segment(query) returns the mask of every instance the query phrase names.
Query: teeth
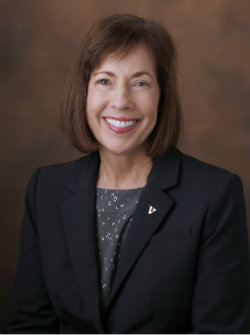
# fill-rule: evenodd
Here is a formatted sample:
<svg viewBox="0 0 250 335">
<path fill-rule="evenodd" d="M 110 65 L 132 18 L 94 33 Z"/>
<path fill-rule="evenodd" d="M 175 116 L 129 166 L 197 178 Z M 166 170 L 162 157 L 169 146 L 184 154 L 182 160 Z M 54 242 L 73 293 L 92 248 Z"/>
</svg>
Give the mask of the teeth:
<svg viewBox="0 0 250 335">
<path fill-rule="evenodd" d="M 136 120 L 126 121 L 127 122 L 123 121 L 119 121 L 111 118 L 105 118 L 106 121 L 113 126 L 115 126 L 117 128 L 124 128 L 129 127 L 135 124 L 136 122 Z"/>
</svg>

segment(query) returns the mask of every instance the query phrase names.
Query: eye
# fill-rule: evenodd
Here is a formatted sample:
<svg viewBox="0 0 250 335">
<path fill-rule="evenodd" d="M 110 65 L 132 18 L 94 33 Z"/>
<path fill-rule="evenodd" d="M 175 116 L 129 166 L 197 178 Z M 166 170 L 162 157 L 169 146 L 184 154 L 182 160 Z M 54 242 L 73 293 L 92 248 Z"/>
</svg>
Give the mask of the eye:
<svg viewBox="0 0 250 335">
<path fill-rule="evenodd" d="M 149 83 L 145 81 L 137 81 L 135 84 L 135 86 L 140 87 L 146 87 L 144 86 L 149 87 Z"/>
<path fill-rule="evenodd" d="M 110 82 L 108 79 L 103 78 L 101 79 L 100 79 L 95 83 L 105 86 L 111 83 Z"/>
</svg>

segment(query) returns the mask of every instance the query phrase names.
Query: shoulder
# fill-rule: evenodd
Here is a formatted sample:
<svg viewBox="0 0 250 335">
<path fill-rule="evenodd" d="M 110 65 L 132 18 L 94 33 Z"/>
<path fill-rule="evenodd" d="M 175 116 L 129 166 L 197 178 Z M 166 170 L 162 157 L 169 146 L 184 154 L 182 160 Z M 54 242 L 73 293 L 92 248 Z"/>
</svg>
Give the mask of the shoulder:
<svg viewBox="0 0 250 335">
<path fill-rule="evenodd" d="M 181 184 L 185 185 L 189 187 L 194 191 L 198 191 L 198 193 L 206 193 L 211 195 L 224 189 L 225 190 L 230 188 L 235 187 L 241 191 L 242 187 L 242 183 L 239 176 L 227 170 L 222 168 L 202 161 L 198 159 L 188 155 L 180 152 L 181 160 L 180 174 L 180 178 Z"/>
<path fill-rule="evenodd" d="M 39 168 L 39 181 L 44 183 L 48 182 L 50 184 L 60 184 L 64 185 L 68 183 L 71 178 L 77 174 L 81 173 L 84 174 L 85 170 L 87 171 L 92 163 L 97 160 L 97 154 L 93 153 L 82 157 L 73 161 L 57 164 L 46 166 Z"/>
<path fill-rule="evenodd" d="M 98 156 L 95 152 L 94 154 L 90 154 L 73 161 L 64 163 L 41 167 L 36 170 L 33 174 L 27 190 L 29 196 L 33 197 L 38 207 L 42 207 L 53 208 L 68 198 L 74 188 L 76 189 L 82 183 L 91 181 L 90 173 L 95 169 L 92 167 L 98 165 Z"/>
<path fill-rule="evenodd" d="M 166 154 L 155 161 L 155 165 L 157 168 L 157 174 L 164 178 L 165 174 L 170 174 L 175 177 L 177 173 L 181 179 L 185 178 L 199 180 L 197 181 L 206 180 L 214 180 L 216 181 L 222 178 L 229 178 L 236 175 L 228 170 L 222 168 L 200 160 L 196 158 L 186 154 L 178 150 L 171 152 L 167 152 Z"/>
<path fill-rule="evenodd" d="M 181 168 L 183 173 L 192 176 L 201 177 L 214 178 L 216 179 L 231 177 L 236 174 L 234 174 L 227 170 L 222 168 L 200 160 L 196 158 L 180 152 L 181 160 Z"/>
<path fill-rule="evenodd" d="M 226 189 L 229 184 L 237 184 L 241 186 L 241 182 L 239 177 L 233 173 L 227 170 L 202 161 L 198 159 L 183 153 L 177 149 L 175 152 L 167 154 L 160 159 L 155 175 L 157 180 L 161 186 L 177 186 L 177 189 L 180 189 L 193 196 L 204 196 L 209 197 L 220 188 Z"/>
</svg>

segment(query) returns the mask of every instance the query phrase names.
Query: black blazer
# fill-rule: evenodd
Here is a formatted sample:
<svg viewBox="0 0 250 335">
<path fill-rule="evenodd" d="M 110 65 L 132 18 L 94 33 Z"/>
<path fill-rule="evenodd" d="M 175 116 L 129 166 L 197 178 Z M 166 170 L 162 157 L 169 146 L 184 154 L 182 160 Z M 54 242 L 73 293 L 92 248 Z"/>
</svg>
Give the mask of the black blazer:
<svg viewBox="0 0 250 335">
<path fill-rule="evenodd" d="M 38 169 L 33 175 L 28 188 L 26 202 L 26 212 L 22 228 L 20 256 L 13 298 L 13 313 L 6 329 L 9 332 L 78 333 L 127 333 L 208 332 L 224 333 L 241 332 L 248 312 L 249 294 L 249 269 L 248 246 L 243 195 L 240 178 L 222 169 L 216 168 L 176 151 L 155 160 L 145 188 L 142 193 L 120 259 L 107 309 L 101 316 L 99 308 L 98 262 L 96 240 L 96 178 L 100 161 L 98 153 L 87 156 L 73 162 Z M 150 205 L 157 209 L 152 214 L 148 214 Z"/>
</svg>

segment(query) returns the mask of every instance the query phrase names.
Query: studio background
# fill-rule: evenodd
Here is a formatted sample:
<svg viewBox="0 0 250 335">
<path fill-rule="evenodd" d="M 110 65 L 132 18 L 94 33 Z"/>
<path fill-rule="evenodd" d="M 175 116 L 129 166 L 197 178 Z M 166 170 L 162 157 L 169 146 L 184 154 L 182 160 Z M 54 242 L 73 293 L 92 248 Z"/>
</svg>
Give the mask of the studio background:
<svg viewBox="0 0 250 335">
<path fill-rule="evenodd" d="M 249 224 L 249 78 L 249 0 L 106 0 L 72 0 L 20 0 L 0 0 L 1 41 L 0 45 L 1 63 L 0 89 L 1 95 L 0 134 L 1 143 L 0 152 L 1 156 L 0 173 L 1 182 L 0 199 L 1 226 L 0 231 L 0 329 L 2 331 L 11 309 L 11 293 L 16 271 L 21 223 L 23 214 L 25 189 L 34 169 L 41 166 L 68 161 L 82 156 L 68 144 L 61 134 L 59 121 L 63 91 L 66 78 L 83 37 L 92 24 L 100 17 L 116 13 L 130 13 L 151 18 L 167 26 L 176 43 L 179 59 L 179 84 L 184 116 L 184 128 L 179 147 L 183 151 L 202 160 L 229 170 L 239 175 L 243 182 Z"/>
</svg>

